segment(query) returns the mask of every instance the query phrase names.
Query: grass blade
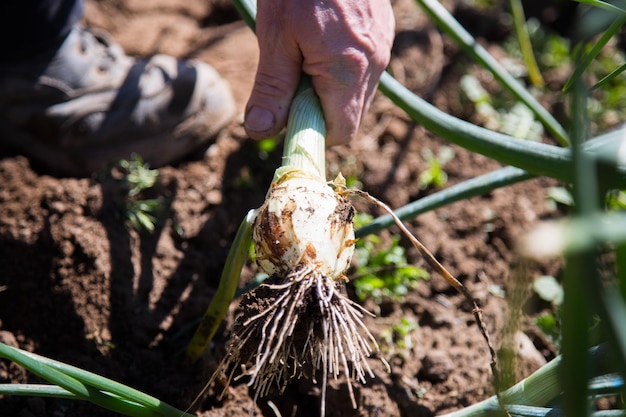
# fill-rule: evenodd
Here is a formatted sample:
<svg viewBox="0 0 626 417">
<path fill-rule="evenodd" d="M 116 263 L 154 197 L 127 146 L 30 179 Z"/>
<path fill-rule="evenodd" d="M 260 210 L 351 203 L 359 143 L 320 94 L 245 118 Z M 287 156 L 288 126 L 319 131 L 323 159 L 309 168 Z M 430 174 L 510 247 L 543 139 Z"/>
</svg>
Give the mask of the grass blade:
<svg viewBox="0 0 626 417">
<path fill-rule="evenodd" d="M 596 7 L 612 12 L 626 15 L 626 11 L 622 8 L 607 2 L 599 0 L 574 0 L 581 4 L 585 4 L 591 6 Z"/>
<path fill-rule="evenodd" d="M 536 61 L 529 35 L 523 6 L 521 0 L 509 0 L 509 5 L 513 18 L 513 23 L 523 59 L 527 70 L 530 81 L 535 87 L 542 88 L 544 85 L 544 81 Z"/>
<path fill-rule="evenodd" d="M 601 79 L 593 86 L 592 85 L 591 90 L 594 90 L 602 87 L 609 82 L 619 75 L 625 70 L 626 70 L 626 63 L 624 63 Z"/>
<path fill-rule="evenodd" d="M 574 83 L 589 66 L 608 42 L 620 29 L 626 22 L 626 15 L 617 15 L 611 25 L 594 44 L 589 52 L 583 55 L 581 61 L 577 64 L 573 73 L 563 87 L 563 92 L 569 92 L 571 89 Z M 580 44 L 578 50 L 581 55 L 582 53 L 583 44 Z"/>
</svg>

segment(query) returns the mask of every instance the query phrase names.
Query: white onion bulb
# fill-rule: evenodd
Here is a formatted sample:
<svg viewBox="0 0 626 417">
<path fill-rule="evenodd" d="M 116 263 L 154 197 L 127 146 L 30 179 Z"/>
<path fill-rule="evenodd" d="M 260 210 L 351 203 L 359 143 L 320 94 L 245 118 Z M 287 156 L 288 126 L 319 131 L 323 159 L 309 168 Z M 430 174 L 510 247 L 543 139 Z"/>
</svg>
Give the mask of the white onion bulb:
<svg viewBox="0 0 626 417">
<path fill-rule="evenodd" d="M 259 209 L 253 227 L 253 237 L 258 264 L 261 270 L 269 275 L 287 273 L 302 265 L 312 265 L 323 274 L 336 279 L 342 276 L 349 266 L 354 250 L 355 236 L 352 222 L 354 211 L 352 205 L 323 181 L 316 177 L 291 172 L 281 177 L 285 179 L 272 186 L 264 203 Z"/>
</svg>

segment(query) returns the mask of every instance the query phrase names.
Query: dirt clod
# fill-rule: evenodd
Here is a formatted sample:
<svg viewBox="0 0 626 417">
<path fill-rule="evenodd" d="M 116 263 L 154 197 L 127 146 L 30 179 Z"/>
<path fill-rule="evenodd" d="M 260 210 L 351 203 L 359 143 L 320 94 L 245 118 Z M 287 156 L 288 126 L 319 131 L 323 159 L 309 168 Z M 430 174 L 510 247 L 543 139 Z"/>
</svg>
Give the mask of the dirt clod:
<svg viewBox="0 0 626 417">
<path fill-rule="evenodd" d="M 434 383 L 439 383 L 445 381 L 453 370 L 454 365 L 449 355 L 443 351 L 431 351 L 425 355 L 422 364 L 422 369 L 419 375 L 422 378 Z"/>
</svg>

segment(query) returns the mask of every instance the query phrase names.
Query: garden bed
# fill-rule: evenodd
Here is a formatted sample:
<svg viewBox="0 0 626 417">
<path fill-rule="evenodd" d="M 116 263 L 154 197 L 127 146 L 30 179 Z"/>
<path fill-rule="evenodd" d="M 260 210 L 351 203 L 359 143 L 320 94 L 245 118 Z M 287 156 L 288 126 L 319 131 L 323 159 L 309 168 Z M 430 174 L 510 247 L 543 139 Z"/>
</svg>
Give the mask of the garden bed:
<svg viewBox="0 0 626 417">
<path fill-rule="evenodd" d="M 182 352 L 196 322 L 212 299 L 231 241 L 245 212 L 260 205 L 281 155 L 280 147 L 264 151 L 246 137 L 239 118 L 229 125 L 209 147 L 177 165 L 161 168 L 157 183 L 145 196 L 161 200 L 165 213 L 152 234 L 130 228 L 123 214 L 124 196 L 120 182 L 108 172 L 81 179 L 57 177 L 8 150 L 0 149 L 0 341 L 72 364 L 139 389 L 184 410 L 198 396 L 222 357 L 237 303 L 202 360 L 193 365 L 184 364 Z M 400 299 L 386 299 L 379 305 L 368 299 L 363 306 L 377 315 L 365 322 L 380 343 L 382 355 L 391 365 L 390 373 L 374 358 L 371 363 L 377 377 L 355 388 L 358 409 L 352 410 L 345 380 L 332 381 L 327 394 L 327 416 L 432 416 L 464 407 L 493 395 L 489 351 L 473 319 L 471 306 L 435 273 Z M 510 287 L 518 259 L 515 252 L 516 239 L 543 219 L 560 216 L 546 196 L 556 182 L 539 178 L 423 214 L 409 222 L 412 230 L 446 267 L 465 284 L 483 308 L 485 321 L 497 346 L 506 332 L 516 332 L 520 379 L 554 356 L 554 347 L 526 316 L 512 329 L 504 295 Z M 86 21 L 111 32 L 130 54 L 161 52 L 181 57 L 196 57 L 214 65 L 231 83 L 241 112 L 251 88 L 257 59 L 256 39 L 228 2 L 199 0 L 185 2 L 120 0 L 87 2 Z M 419 177 L 427 164 L 421 152 L 429 148 L 436 156 L 444 146 L 452 148 L 455 157 L 443 167 L 448 175 L 446 187 L 494 170 L 500 164 L 450 144 L 426 131 L 378 94 L 358 136 L 351 144 L 327 150 L 329 178 L 340 171 L 347 177 L 359 178 L 360 187 L 396 208 L 438 190 L 434 187 L 420 188 Z M 426 20 L 412 1 L 395 1 L 398 36 L 390 69 L 401 82 L 443 110 L 463 118 L 475 117 L 472 106 L 459 92 L 460 71 L 470 62 Z M 221 386 L 211 386 L 195 409 L 199 416 L 240 416 L 252 410 L 253 415 L 318 416 L 320 386 L 306 380 L 293 381 L 285 393 L 253 402 L 254 394 L 242 380 L 234 384 L 221 401 L 216 398 Z M 0 416 L 44 417 L 109 416 L 113 414 L 90 404 L 59 399 L 0 397 Z M 17 367 L 0 361 L 0 383 L 37 381 Z M 419 324 L 402 343 L 388 340 L 394 325 L 404 320 Z M 524 271 L 528 285 L 539 274 L 557 275 L 559 264 L 551 263 Z M 528 318 L 550 307 L 528 293 Z M 415 250 L 406 249 L 410 262 L 428 269 Z M 251 278 L 256 270 L 252 264 L 244 269 L 244 281 Z M 496 53 L 502 53 L 495 38 L 487 45 Z M 381 214 L 359 202 L 356 208 Z M 390 231 L 382 233 L 383 241 L 389 241 Z M 548 96 L 548 105 L 559 104 Z"/>
</svg>

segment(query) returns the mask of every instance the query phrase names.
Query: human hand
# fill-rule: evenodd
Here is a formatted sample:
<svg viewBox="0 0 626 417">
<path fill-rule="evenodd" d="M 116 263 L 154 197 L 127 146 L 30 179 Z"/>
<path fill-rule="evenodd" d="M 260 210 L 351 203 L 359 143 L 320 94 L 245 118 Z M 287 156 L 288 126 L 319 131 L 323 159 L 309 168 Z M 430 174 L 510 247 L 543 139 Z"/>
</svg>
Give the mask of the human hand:
<svg viewBox="0 0 626 417">
<path fill-rule="evenodd" d="M 327 134 L 326 139 L 328 145 L 348 143 L 356 134 L 360 123 L 374 95 L 380 76 L 389 62 L 394 33 L 394 19 L 390 0 L 258 0 L 256 29 L 260 52 L 260 58 L 253 89 L 247 105 L 244 126 L 249 136 L 259 140 L 276 134 L 286 125 L 289 108 L 297 87 L 301 72 L 311 75 L 314 88 L 319 97 L 325 118 Z"/>
</svg>

